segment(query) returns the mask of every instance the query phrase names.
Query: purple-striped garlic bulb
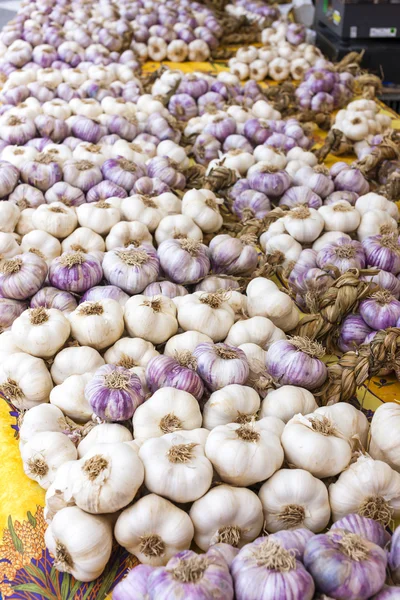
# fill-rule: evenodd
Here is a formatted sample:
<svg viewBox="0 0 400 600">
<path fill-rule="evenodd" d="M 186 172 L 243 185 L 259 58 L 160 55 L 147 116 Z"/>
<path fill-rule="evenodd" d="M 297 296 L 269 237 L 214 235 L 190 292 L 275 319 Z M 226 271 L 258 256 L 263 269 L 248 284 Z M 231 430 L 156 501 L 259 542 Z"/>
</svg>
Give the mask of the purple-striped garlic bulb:
<svg viewBox="0 0 400 600">
<path fill-rule="evenodd" d="M 222 343 L 213 344 L 205 342 L 198 345 L 193 353 L 194 358 L 197 360 L 197 372 L 210 390 L 214 391 L 235 383 L 240 385 L 244 385 L 249 375 L 249 367 L 245 353 L 240 349 L 230 345 Z"/>
<path fill-rule="evenodd" d="M 251 236 L 243 236 L 240 238 L 235 238 L 224 233 L 213 238 L 209 245 L 211 253 L 211 262 L 213 273 L 222 273 L 228 275 L 248 275 L 254 272 L 258 263 L 258 253 L 255 247 L 257 240 Z"/>
<path fill-rule="evenodd" d="M 344 238 L 339 238 L 339 239 L 325 246 L 318 252 L 317 259 L 317 265 L 322 269 L 333 267 L 337 267 L 342 274 L 352 268 L 361 269 L 365 268 L 366 264 L 366 260 L 364 250 L 361 242 Z"/>
<path fill-rule="evenodd" d="M 93 254 L 87 253 L 80 251 L 67 251 L 52 261 L 49 268 L 49 280 L 51 285 L 59 289 L 75 293 L 81 294 L 101 282 L 103 272 L 99 258 Z"/>
<path fill-rule="evenodd" d="M 90 405 L 97 416 L 108 421 L 124 421 L 132 417 L 137 407 L 143 403 L 145 398 L 141 383 L 139 377 L 126 368 L 118 366 L 106 364 L 97 369 L 92 379 L 86 384 L 85 391 L 85 396 Z"/>
<path fill-rule="evenodd" d="M 196 373 L 197 361 L 190 351 L 175 352 L 174 357 L 169 357 L 161 354 L 151 359 L 146 368 L 146 378 L 147 384 L 152 393 L 163 387 L 173 387 L 187 392 L 193 395 L 199 400 L 203 397 L 204 387 L 201 377 Z"/>
<path fill-rule="evenodd" d="M 266 367 L 268 372 L 279 385 L 293 385 L 302 387 L 309 390 L 314 390 L 323 384 L 327 377 L 327 369 L 325 365 L 321 360 L 325 353 L 325 351 L 321 344 L 306 338 L 296 336 L 286 340 L 279 340 L 272 344 L 268 350 L 266 358 Z"/>
<path fill-rule="evenodd" d="M 400 317 L 400 301 L 395 298 L 391 293 L 386 290 L 379 290 L 374 292 L 367 298 L 361 301 L 359 307 L 359 312 L 366 324 L 375 330 L 385 329 L 391 327 L 395 327 Z"/>
<path fill-rule="evenodd" d="M 195 240 L 188 238 L 182 238 L 180 239 L 171 239 L 163 241 L 159 246 L 157 252 L 162 270 L 165 274 L 172 282 L 180 284 L 188 284 L 195 283 L 207 276 L 210 270 L 210 250 L 203 244 Z"/>
</svg>

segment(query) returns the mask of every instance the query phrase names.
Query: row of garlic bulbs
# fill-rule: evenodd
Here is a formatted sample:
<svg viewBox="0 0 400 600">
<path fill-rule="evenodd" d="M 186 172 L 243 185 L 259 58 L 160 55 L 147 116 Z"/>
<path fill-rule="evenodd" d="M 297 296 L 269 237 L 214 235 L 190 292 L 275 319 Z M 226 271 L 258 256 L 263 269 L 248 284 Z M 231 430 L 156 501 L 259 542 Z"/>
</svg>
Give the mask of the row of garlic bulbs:
<svg viewBox="0 0 400 600">
<path fill-rule="evenodd" d="M 257 81 L 263 81 L 270 78 L 277 82 L 284 81 L 288 79 L 301 80 L 305 72 L 313 66 L 323 66 L 327 63 L 322 57 L 322 53 L 313 45 L 305 43 L 295 45 L 280 38 L 275 40 L 273 31 L 271 36 L 267 35 L 265 29 L 262 35 L 263 46 L 259 48 L 252 46 L 238 48 L 235 56 L 229 60 L 230 71 L 241 80 L 251 79 Z"/>
</svg>

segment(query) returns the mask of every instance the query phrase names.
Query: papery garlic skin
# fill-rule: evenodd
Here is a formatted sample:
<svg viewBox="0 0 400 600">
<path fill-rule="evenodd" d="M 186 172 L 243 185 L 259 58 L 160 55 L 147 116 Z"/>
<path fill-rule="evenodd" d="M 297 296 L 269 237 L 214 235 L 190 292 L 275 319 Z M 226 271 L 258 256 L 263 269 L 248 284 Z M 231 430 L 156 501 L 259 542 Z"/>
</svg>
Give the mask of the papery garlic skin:
<svg viewBox="0 0 400 600">
<path fill-rule="evenodd" d="M 329 486 L 329 493 L 333 522 L 349 514 L 355 513 L 372 518 L 381 522 L 384 526 L 393 518 L 397 519 L 400 512 L 400 474 L 395 471 L 386 463 L 380 460 L 375 460 L 367 456 L 360 456 L 355 463 L 351 464 L 339 477 L 337 481 Z"/>
<path fill-rule="evenodd" d="M 305 470 L 299 469 L 281 469 L 262 485 L 259 493 L 259 497 L 262 503 L 265 519 L 265 528 L 270 533 L 295 527 L 306 527 L 315 533 L 323 531 L 329 522 L 331 513 L 327 489 L 325 484 Z"/>
<path fill-rule="evenodd" d="M 55 566 L 60 571 L 70 573 L 79 581 L 92 581 L 101 575 L 110 557 L 112 548 L 112 532 L 111 525 L 107 517 L 90 515 L 76 507 L 67 507 L 57 513 L 45 534 L 46 547 L 55 558 Z"/>
<path fill-rule="evenodd" d="M 78 347 L 71 347 L 62 349 L 55 357 L 51 367 L 51 375 L 54 383 L 58 385 L 63 383 L 66 379 L 72 375 L 82 375 L 94 371 L 104 364 L 104 360 L 97 350 L 88 346 L 80 346 Z"/>
<path fill-rule="evenodd" d="M 215 342 L 225 339 L 235 319 L 234 312 L 222 295 L 212 294 L 207 294 L 203 292 L 195 292 L 195 293 L 182 297 L 178 305 L 177 316 L 178 322 L 183 331 L 194 330 L 209 336 Z"/>
<path fill-rule="evenodd" d="M 84 302 L 78 306 L 78 308 L 69 315 L 72 336 L 82 345 L 90 346 L 98 350 L 109 347 L 121 337 L 124 328 L 123 315 L 123 310 L 119 303 L 111 299 L 106 299 L 94 302 Z"/>
<path fill-rule="evenodd" d="M 133 337 L 141 337 L 154 344 L 159 344 L 166 341 L 178 331 L 178 323 L 176 317 L 176 307 L 172 300 L 163 296 L 148 297 L 140 295 L 136 295 L 128 300 L 125 306 L 125 324 L 129 334 Z"/>
<path fill-rule="evenodd" d="M 126 509 L 121 513 L 115 525 L 114 533 L 118 543 L 127 549 L 130 553 L 135 555 L 141 563 L 153 566 L 160 566 L 166 564 L 173 555 L 182 550 L 189 548 L 194 534 L 193 525 L 188 515 L 169 501 L 155 494 L 148 494 Z"/>
<path fill-rule="evenodd" d="M 65 429 L 65 425 L 62 411 L 57 407 L 50 404 L 39 404 L 26 411 L 23 416 L 19 429 L 20 439 L 20 448 L 32 437 L 37 433 L 54 431 L 62 433 Z"/>
<path fill-rule="evenodd" d="M 77 452 L 74 445 L 64 433 L 56 432 L 43 432 L 43 431 L 30 437 L 21 449 L 21 455 L 25 474 L 31 479 L 37 481 L 42 488 L 47 489 L 53 481 L 56 475 L 57 470 L 62 463 L 77 459 Z"/>
<path fill-rule="evenodd" d="M 277 417 L 286 423 L 298 413 L 305 415 L 314 412 L 318 406 L 312 393 L 304 388 L 292 385 L 284 385 L 276 389 L 269 392 L 262 402 L 261 407 L 260 418 L 271 416 Z"/>
<path fill-rule="evenodd" d="M 399 447 L 397 442 L 396 427 L 397 420 L 400 415 L 399 405 L 394 402 L 389 402 L 380 405 L 374 414 L 371 424 L 371 432 L 368 453 L 375 459 L 383 461 L 387 463 L 395 470 L 400 472 L 400 456 Z"/>
<path fill-rule="evenodd" d="M 245 424 L 232 423 L 215 427 L 208 436 L 205 448 L 206 455 L 212 463 L 223 481 L 232 485 L 249 486 L 269 478 L 273 473 L 279 469 L 283 462 L 284 455 L 279 439 L 271 430 L 267 419 Z"/>
<path fill-rule="evenodd" d="M 176 502 L 184 503 L 196 500 L 205 494 L 210 487 L 213 475 L 213 468 L 211 463 L 205 455 L 204 448 L 199 444 L 191 443 L 176 432 L 144 441 L 139 450 L 139 456 L 143 463 L 145 471 L 145 486 L 152 492 Z"/>
<path fill-rule="evenodd" d="M 53 385 L 50 374 L 46 366 L 45 362 L 41 359 L 22 352 L 15 352 L 6 359 L 0 367 L 0 390 L 4 397 L 12 403 L 17 409 L 24 410 L 31 408 L 41 403 L 49 401 L 49 395 Z"/>
<path fill-rule="evenodd" d="M 78 458 L 81 458 L 87 454 L 91 448 L 99 444 L 115 444 L 132 442 L 132 433 L 124 426 L 117 423 L 100 423 L 91 429 L 83 439 L 79 442 L 77 450 L 78 450 Z"/>
<path fill-rule="evenodd" d="M 51 406 L 57 407 L 62 410 L 65 415 L 76 422 L 81 423 L 85 423 L 89 421 L 93 414 L 93 410 L 85 396 L 85 387 L 92 377 L 92 373 L 85 373 L 77 375 L 71 375 L 64 380 L 60 385 L 56 385 L 50 392 L 50 400 Z"/>
<path fill-rule="evenodd" d="M 193 523 L 195 531 L 194 540 L 201 549 L 205 551 L 213 544 L 223 541 L 240 548 L 257 537 L 261 530 L 263 521 L 262 506 L 260 501 L 255 494 L 246 488 L 234 487 L 223 484 L 212 489 L 201 498 L 193 503 L 189 514 Z"/>
<path fill-rule="evenodd" d="M 65 343 L 70 334 L 70 326 L 69 322 L 62 312 L 56 309 L 45 309 L 41 307 L 27 310 L 18 317 L 14 322 L 12 326 L 12 331 L 15 341 L 23 351 L 41 358 L 49 358 L 55 355 Z"/>
<path fill-rule="evenodd" d="M 288 331 L 294 328 L 297 324 L 299 320 L 299 314 L 291 298 L 279 290 L 277 286 L 271 281 L 261 277 L 257 277 L 250 282 L 246 290 L 248 298 L 247 306 L 250 317 L 260 316 L 268 318 L 272 321 L 274 325 L 284 331 Z"/>
<path fill-rule="evenodd" d="M 209 399 L 204 406 L 203 413 L 203 426 L 210 430 L 218 426 L 236 422 L 241 423 L 251 422 L 255 420 L 260 406 L 260 399 L 256 391 L 250 387 L 237 384 L 230 384 L 212 393 Z"/>
<path fill-rule="evenodd" d="M 73 498 L 77 506 L 90 513 L 94 514 L 113 513 L 122 508 L 132 501 L 143 481 L 144 475 L 143 466 L 136 452 L 126 444 L 116 443 L 118 444 L 108 443 L 104 444 L 96 444 L 89 449 L 82 458 L 77 461 L 71 469 L 67 488 L 64 495 L 66 499 Z"/>
<path fill-rule="evenodd" d="M 317 478 L 324 478 L 339 474 L 350 464 L 352 453 L 350 442 L 336 431 L 331 420 L 322 416 L 314 416 L 313 412 L 310 416 L 296 415 L 286 424 L 281 439 L 287 461 L 299 468 L 305 469 Z"/>
<path fill-rule="evenodd" d="M 133 418 L 134 438 L 139 441 L 143 441 L 150 438 L 157 437 L 183 429 L 189 430 L 201 427 L 202 418 L 198 402 L 192 395 L 187 392 L 173 388 L 164 387 L 158 390 L 142 405 L 135 412 Z"/>
</svg>

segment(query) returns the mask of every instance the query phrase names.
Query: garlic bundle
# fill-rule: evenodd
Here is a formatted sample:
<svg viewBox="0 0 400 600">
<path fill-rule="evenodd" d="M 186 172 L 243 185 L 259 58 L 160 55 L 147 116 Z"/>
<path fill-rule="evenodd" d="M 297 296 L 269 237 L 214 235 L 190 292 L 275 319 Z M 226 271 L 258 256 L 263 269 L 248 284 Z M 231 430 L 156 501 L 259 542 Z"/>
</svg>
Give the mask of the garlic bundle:
<svg viewBox="0 0 400 600">
<path fill-rule="evenodd" d="M 107 517 L 88 514 L 77 507 L 67 507 L 57 513 L 45 533 L 45 543 L 49 551 L 54 557 L 54 565 L 59 571 L 70 573 L 79 581 L 91 581 L 101 575 L 110 557 L 112 548 L 112 531 L 111 524 Z"/>
<path fill-rule="evenodd" d="M 263 523 L 262 505 L 255 493 L 247 489 L 239 487 L 232 487 L 224 484 L 213 488 L 201 498 L 193 503 L 189 514 L 195 529 L 194 540 L 198 547 L 205 551 L 212 545 L 218 543 L 227 543 L 240 548 L 256 538 L 261 530 Z"/>
<path fill-rule="evenodd" d="M 259 497 L 263 506 L 265 521 L 265 529 L 271 533 L 278 531 L 300 527 L 306 527 L 315 533 L 322 531 L 328 524 L 331 514 L 327 489 L 324 483 L 303 469 L 281 469 L 263 484 L 259 493 Z"/>
<path fill-rule="evenodd" d="M 179 503 L 191 502 L 203 496 L 210 488 L 213 475 L 213 468 L 211 463 L 205 455 L 203 445 L 188 441 L 177 432 L 146 440 L 140 447 L 139 456 L 143 463 L 145 472 L 145 485 L 148 490 Z"/>
<path fill-rule="evenodd" d="M 189 548 L 194 534 L 194 528 L 189 516 L 182 510 L 164 498 L 151 493 L 138 500 L 135 504 L 127 508 L 120 514 L 116 523 L 114 533 L 118 543 L 124 547 L 132 554 L 136 556 L 141 563 L 156 566 L 164 565 L 176 553 Z"/>
</svg>

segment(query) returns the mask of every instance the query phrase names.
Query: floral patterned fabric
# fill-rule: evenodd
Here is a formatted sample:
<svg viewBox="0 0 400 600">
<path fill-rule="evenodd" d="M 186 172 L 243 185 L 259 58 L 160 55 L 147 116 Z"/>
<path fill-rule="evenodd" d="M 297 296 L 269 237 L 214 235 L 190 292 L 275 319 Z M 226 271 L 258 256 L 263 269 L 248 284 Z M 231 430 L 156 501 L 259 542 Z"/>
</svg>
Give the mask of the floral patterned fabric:
<svg viewBox="0 0 400 600">
<path fill-rule="evenodd" d="M 102 600 L 111 598 L 111 588 L 138 562 L 135 558 L 116 545 L 108 565 L 102 576 L 92 583 L 80 583 L 68 574 L 60 573 L 53 567 L 52 560 L 44 545 L 44 535 L 46 527 L 43 515 L 44 498 L 45 494 L 38 484 L 28 479 L 23 472 L 18 443 L 18 415 L 6 401 L 0 398 L 0 600 L 18 599 L 23 600 Z M 381 402 L 393 401 L 400 402 L 400 383 L 393 377 L 373 378 L 359 390 L 357 407 L 362 408 L 370 419 Z M 201 71 L 213 74 L 226 69 L 223 63 L 186 63 L 177 66 L 186 72 Z M 161 65 L 157 63 L 147 63 L 145 70 L 153 71 Z M 390 111 L 386 111 L 393 117 L 397 118 L 393 125 L 400 129 L 400 118 Z M 329 167 L 336 159 L 329 156 L 326 163 Z M 324 131 L 320 134 L 319 143 L 325 136 Z M 166 63 L 173 68 L 178 65 Z M 349 156 L 348 162 L 354 160 Z"/>
</svg>

